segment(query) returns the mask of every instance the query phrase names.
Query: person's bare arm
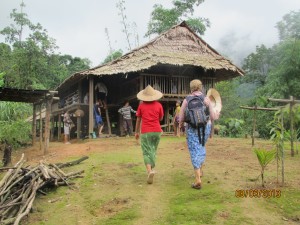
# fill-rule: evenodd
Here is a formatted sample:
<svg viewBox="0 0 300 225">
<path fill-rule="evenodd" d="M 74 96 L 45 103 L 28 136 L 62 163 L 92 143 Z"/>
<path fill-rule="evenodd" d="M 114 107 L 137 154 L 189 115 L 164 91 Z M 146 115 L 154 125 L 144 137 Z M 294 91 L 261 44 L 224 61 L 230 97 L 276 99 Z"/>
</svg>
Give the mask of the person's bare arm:
<svg viewBox="0 0 300 225">
<path fill-rule="evenodd" d="M 135 138 L 138 139 L 139 139 L 140 131 L 141 117 L 137 117 L 135 131 Z"/>
</svg>

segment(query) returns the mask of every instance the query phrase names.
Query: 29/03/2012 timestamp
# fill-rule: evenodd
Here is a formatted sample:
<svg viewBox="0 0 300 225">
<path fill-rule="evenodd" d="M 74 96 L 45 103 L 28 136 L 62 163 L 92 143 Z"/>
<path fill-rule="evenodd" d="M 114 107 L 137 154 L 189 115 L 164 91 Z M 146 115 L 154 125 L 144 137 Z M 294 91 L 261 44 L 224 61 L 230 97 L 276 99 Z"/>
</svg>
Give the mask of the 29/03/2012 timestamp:
<svg viewBox="0 0 300 225">
<path fill-rule="evenodd" d="M 243 189 L 239 189 L 235 191 L 235 196 L 238 198 L 248 198 L 246 197 L 255 198 L 269 198 L 273 197 L 274 199 L 275 197 L 277 198 L 281 197 L 281 190 L 277 189 Z"/>
</svg>

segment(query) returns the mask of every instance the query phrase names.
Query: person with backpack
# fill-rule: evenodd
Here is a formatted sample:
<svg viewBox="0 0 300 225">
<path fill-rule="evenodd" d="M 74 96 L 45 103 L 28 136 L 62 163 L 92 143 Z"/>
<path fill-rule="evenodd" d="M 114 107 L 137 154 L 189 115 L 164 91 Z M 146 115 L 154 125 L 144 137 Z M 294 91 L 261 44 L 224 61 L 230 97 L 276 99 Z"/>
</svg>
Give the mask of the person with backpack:
<svg viewBox="0 0 300 225">
<path fill-rule="evenodd" d="M 192 183 L 192 188 L 197 189 L 201 189 L 201 177 L 203 173 L 202 166 L 205 160 L 206 154 L 205 144 L 211 132 L 211 121 L 219 118 L 219 113 L 214 109 L 212 104 L 210 100 L 202 91 L 202 83 L 199 79 L 195 79 L 190 82 L 190 88 L 191 94 L 186 97 L 183 102 L 181 108 L 179 115 L 179 119 L 180 127 L 183 127 L 184 122 L 188 123 L 186 128 L 187 143 L 188 147 L 192 164 L 194 169 L 195 176 L 195 180 L 193 184 Z"/>
<path fill-rule="evenodd" d="M 143 154 L 144 163 L 148 174 L 147 181 L 148 184 L 152 184 L 154 175 L 155 174 L 154 169 L 156 161 L 156 154 L 161 135 L 162 130 L 159 122 L 163 119 L 164 113 L 162 105 L 158 101 L 163 95 L 160 91 L 156 90 L 149 85 L 145 89 L 141 91 L 137 94 L 137 98 L 142 101 L 139 105 L 136 114 L 137 118 L 135 130 L 135 136 L 136 140 L 141 139 L 141 146 Z"/>
</svg>

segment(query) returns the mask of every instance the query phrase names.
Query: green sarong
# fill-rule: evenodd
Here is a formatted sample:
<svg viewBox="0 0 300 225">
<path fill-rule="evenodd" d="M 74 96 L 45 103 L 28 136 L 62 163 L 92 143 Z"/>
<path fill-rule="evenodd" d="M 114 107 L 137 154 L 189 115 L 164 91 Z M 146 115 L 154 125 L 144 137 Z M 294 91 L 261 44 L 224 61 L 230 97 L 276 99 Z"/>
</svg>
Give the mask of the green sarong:
<svg viewBox="0 0 300 225">
<path fill-rule="evenodd" d="M 150 132 L 148 133 L 141 134 L 141 147 L 143 152 L 143 156 L 145 165 L 148 164 L 150 164 L 153 169 L 155 167 L 156 155 L 158 145 L 160 140 L 161 134 L 160 132 Z"/>
</svg>

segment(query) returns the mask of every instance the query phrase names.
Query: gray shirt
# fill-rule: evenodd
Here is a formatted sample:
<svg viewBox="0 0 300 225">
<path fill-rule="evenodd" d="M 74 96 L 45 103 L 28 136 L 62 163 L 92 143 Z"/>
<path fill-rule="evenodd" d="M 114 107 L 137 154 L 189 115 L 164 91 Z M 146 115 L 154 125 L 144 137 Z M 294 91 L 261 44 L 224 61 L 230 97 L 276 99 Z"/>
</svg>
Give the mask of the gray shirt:
<svg viewBox="0 0 300 225">
<path fill-rule="evenodd" d="M 124 106 L 117 111 L 122 115 L 124 119 L 131 119 L 131 112 L 134 113 L 136 113 L 136 111 L 131 108 L 133 107 L 129 106 Z"/>
</svg>

